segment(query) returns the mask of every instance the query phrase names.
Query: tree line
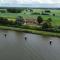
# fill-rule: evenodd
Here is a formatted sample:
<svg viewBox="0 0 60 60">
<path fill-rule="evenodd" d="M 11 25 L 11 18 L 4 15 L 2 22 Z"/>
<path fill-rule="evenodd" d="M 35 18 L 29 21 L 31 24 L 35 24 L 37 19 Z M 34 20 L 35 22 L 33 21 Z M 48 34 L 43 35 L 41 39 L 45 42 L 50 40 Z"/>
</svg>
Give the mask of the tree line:
<svg viewBox="0 0 60 60">
<path fill-rule="evenodd" d="M 29 26 L 26 25 L 26 26 L 23 25 L 25 21 L 24 18 L 22 16 L 18 16 L 15 21 L 12 21 L 12 20 L 8 20 L 8 18 L 5 18 L 5 17 L 0 17 L 0 25 L 3 25 L 3 26 L 20 27 L 22 26 L 22 28 L 37 29 L 37 30 L 50 31 L 50 32 L 60 32 L 60 30 L 58 30 L 58 28 L 57 29 L 52 25 L 52 19 L 50 18 L 47 19 L 47 20 L 45 20 L 40 16 L 38 16 L 36 22 L 39 22 L 36 24 L 41 27 L 40 28 L 35 27 L 35 28 L 31 28 Z M 60 28 L 59 29 L 60 29 Z"/>
</svg>

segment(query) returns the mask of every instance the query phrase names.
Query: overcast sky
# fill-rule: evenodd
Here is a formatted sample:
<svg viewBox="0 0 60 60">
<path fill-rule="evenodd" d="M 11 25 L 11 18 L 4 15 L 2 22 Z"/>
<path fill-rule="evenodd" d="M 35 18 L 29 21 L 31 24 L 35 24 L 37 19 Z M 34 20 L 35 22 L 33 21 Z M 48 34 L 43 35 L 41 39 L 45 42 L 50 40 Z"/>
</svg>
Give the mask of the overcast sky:
<svg viewBox="0 0 60 60">
<path fill-rule="evenodd" d="M 35 5 L 40 4 L 56 4 L 54 5 L 59 4 L 60 4 L 60 0 L 0 0 L 0 6 L 19 6 L 21 4 L 30 4 L 34 5 L 35 3 Z M 60 5 L 59 5 L 59 6 L 60 6 Z"/>
</svg>

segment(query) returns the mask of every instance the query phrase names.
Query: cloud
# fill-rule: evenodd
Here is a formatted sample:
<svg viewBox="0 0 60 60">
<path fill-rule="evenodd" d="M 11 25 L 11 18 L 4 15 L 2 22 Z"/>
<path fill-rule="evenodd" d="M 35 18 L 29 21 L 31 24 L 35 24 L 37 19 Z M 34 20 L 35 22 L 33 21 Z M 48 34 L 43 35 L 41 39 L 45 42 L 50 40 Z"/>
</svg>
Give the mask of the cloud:
<svg viewBox="0 0 60 60">
<path fill-rule="evenodd" d="M 22 5 L 23 3 L 23 7 L 25 3 L 26 5 L 26 6 L 32 6 L 34 5 L 37 6 L 35 5 L 39 6 L 39 4 L 56 4 L 60 4 L 60 0 L 0 0 L 0 6 L 22 6 L 21 3 Z M 31 5 L 28 5 L 26 4 L 30 4 Z M 44 5 L 42 5 L 44 6 L 46 6 Z M 46 5 L 47 6 L 49 5 Z M 52 6 L 53 5 L 51 5 L 51 6 Z M 55 5 L 55 6 L 56 6 L 57 5 Z M 60 5 L 59 5 L 59 6 L 60 6 Z"/>
<path fill-rule="evenodd" d="M 60 0 L 0 0 L 0 3 L 13 3 L 22 4 L 26 4 L 31 3 L 29 4 L 34 3 L 32 4 L 36 3 L 34 4 L 39 3 L 51 3 L 49 4 L 54 3 L 60 3 Z"/>
</svg>

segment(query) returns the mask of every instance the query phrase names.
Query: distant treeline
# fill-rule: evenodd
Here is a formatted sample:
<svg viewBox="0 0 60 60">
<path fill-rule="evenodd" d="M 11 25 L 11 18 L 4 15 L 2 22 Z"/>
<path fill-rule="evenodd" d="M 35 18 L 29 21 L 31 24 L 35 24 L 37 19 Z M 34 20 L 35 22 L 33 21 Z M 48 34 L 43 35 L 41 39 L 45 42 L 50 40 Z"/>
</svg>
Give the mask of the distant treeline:
<svg viewBox="0 0 60 60">
<path fill-rule="evenodd" d="M 4 9 L 0 8 L 0 12 L 2 13 L 6 12 L 13 13 L 20 13 L 25 10 L 28 11 L 28 9 L 31 13 L 32 11 L 32 9 L 28 8 L 6 8 Z"/>
<path fill-rule="evenodd" d="M 58 10 L 60 10 L 60 8 L 22 8 L 15 7 L 11 8 L 13 7 L 8 8 L 6 7 L 7 8 L 0 7 L 0 12 L 5 13 L 3 12 L 15 13 L 20 13 L 25 10 L 27 11 L 30 10 L 30 12 L 33 12 L 33 9 L 44 9 L 46 13 L 47 12 L 50 12 L 50 9 L 53 10 L 53 9 Z"/>
<path fill-rule="evenodd" d="M 9 8 L 8 7 L 7 12 L 14 13 L 20 13 L 24 10 L 26 9 L 22 8 L 20 9 L 14 8 Z"/>
<path fill-rule="evenodd" d="M 60 10 L 60 8 L 51 8 L 53 7 L 48 8 L 44 7 L 45 8 L 39 7 L 35 8 L 37 7 L 31 7 L 33 8 L 29 7 L 0 7 L 0 9 L 9 9 L 13 8 L 16 9 L 14 8 L 19 9 L 28 9 L 26 8 L 31 9 L 55 9 Z"/>
<path fill-rule="evenodd" d="M 0 12 L 2 13 L 6 12 L 13 13 L 20 13 L 24 10 L 26 9 L 24 8 L 6 8 L 4 9 L 0 8 Z"/>
</svg>

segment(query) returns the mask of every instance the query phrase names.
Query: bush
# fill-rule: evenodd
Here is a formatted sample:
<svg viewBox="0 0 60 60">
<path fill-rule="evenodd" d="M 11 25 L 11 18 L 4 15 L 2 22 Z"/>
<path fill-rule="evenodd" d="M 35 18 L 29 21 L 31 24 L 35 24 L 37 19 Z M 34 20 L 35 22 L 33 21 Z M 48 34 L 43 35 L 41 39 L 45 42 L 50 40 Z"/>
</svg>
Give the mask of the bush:
<svg viewBox="0 0 60 60">
<path fill-rule="evenodd" d="M 52 11 L 49 10 L 45 10 L 45 13 L 50 13 Z"/>
<path fill-rule="evenodd" d="M 55 16 L 55 14 L 52 15 Z"/>
<path fill-rule="evenodd" d="M 33 12 L 32 8 L 31 10 L 30 8 L 30 12 Z"/>
<path fill-rule="evenodd" d="M 45 13 L 40 14 L 43 15 L 49 15 L 51 14 Z"/>
<path fill-rule="evenodd" d="M 52 22 L 52 18 L 48 18 L 47 21 L 48 23 Z"/>
<path fill-rule="evenodd" d="M 31 14 L 33 15 L 40 15 L 40 13 L 35 12 L 33 13 Z"/>
</svg>

